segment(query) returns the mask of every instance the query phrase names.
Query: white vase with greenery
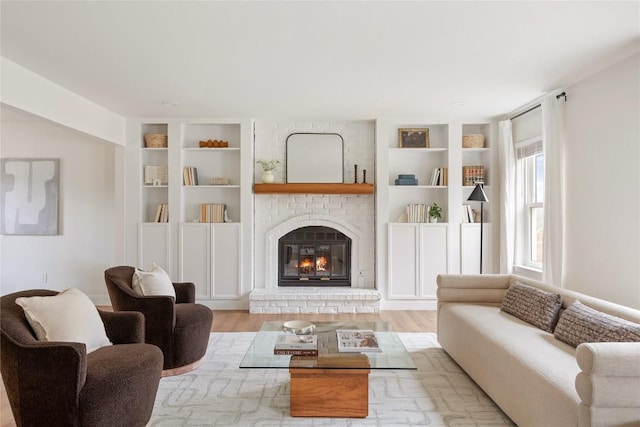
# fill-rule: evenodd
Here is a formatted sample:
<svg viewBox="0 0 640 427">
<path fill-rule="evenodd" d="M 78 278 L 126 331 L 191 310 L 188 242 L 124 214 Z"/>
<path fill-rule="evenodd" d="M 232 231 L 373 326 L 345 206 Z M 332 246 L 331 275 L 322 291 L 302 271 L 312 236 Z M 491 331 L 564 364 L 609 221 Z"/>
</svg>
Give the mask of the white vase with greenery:
<svg viewBox="0 0 640 427">
<path fill-rule="evenodd" d="M 263 183 L 270 183 L 274 182 L 275 178 L 274 177 L 273 172 L 281 162 L 278 160 L 258 160 L 257 163 L 262 167 L 263 171 L 261 178 Z"/>
</svg>

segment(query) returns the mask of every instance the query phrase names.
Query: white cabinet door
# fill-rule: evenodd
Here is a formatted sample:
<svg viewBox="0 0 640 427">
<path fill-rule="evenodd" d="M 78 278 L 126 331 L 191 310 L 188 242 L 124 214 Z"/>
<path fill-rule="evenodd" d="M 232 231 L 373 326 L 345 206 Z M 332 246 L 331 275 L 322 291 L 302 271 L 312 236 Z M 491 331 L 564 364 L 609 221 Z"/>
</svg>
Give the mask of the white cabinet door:
<svg viewBox="0 0 640 427">
<path fill-rule="evenodd" d="M 399 223 L 389 224 L 389 299 L 436 299 L 436 275 L 447 273 L 448 269 L 447 224 Z"/>
<path fill-rule="evenodd" d="M 193 223 L 180 224 L 180 247 L 179 280 L 185 282 L 194 282 L 196 290 L 196 299 L 210 299 L 211 295 L 210 276 L 211 278 L 211 246 L 210 239 L 209 224 Z"/>
<path fill-rule="evenodd" d="M 224 299 L 236 299 L 241 297 L 241 229 L 239 223 L 227 223 L 223 224 L 211 224 L 211 233 L 213 269 L 213 278 L 212 285 L 213 297 Z"/>
<path fill-rule="evenodd" d="M 397 223 L 393 224 L 389 224 L 388 239 L 388 299 L 397 299 L 416 298 L 417 294 L 418 267 L 417 260 L 418 243 L 417 224 L 410 224 Z"/>
<path fill-rule="evenodd" d="M 461 274 L 479 274 L 480 270 L 480 224 L 462 224 L 461 227 Z M 482 273 L 492 273 L 491 234 L 491 224 L 484 224 L 482 232 L 482 241 L 483 245 L 482 256 Z"/>
<path fill-rule="evenodd" d="M 420 224 L 420 265 L 421 269 L 420 274 L 421 277 L 420 296 L 435 300 L 437 291 L 436 278 L 438 274 L 446 274 L 448 271 L 447 255 L 448 251 L 447 242 L 447 224 Z"/>
<path fill-rule="evenodd" d="M 140 223 L 138 233 L 138 268 L 149 270 L 154 263 L 162 268 L 172 277 L 169 251 L 170 243 L 169 228 L 167 224 L 145 223 Z"/>
</svg>

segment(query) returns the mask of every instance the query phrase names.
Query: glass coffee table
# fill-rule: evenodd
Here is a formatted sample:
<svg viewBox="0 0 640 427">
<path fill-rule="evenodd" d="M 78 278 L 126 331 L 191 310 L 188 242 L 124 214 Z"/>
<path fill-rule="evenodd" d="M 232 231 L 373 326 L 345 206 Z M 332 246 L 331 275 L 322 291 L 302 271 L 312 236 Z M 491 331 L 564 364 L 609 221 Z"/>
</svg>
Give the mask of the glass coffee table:
<svg viewBox="0 0 640 427">
<path fill-rule="evenodd" d="M 318 356 L 302 356 L 274 355 L 274 347 L 278 336 L 285 333 L 282 329 L 283 322 L 265 322 L 254 339 L 241 363 L 239 368 L 288 368 L 290 375 L 290 416 L 309 417 L 368 417 L 368 377 L 371 369 L 416 370 L 414 362 L 397 335 L 386 322 L 314 322 L 318 339 Z M 336 333 L 338 329 L 374 330 L 381 352 L 346 353 L 339 352 Z"/>
</svg>

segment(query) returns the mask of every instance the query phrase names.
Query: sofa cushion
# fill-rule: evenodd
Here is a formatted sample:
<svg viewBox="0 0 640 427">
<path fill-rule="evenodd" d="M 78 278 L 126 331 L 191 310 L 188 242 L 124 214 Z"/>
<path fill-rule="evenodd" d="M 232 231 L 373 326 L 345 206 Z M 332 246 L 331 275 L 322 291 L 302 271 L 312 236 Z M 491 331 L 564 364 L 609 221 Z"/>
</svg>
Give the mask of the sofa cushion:
<svg viewBox="0 0 640 427">
<path fill-rule="evenodd" d="M 510 285 L 505 295 L 502 305 L 501 310 L 514 316 L 547 332 L 552 332 L 557 322 L 562 303 L 560 294 L 548 292 L 516 281 Z"/>
<path fill-rule="evenodd" d="M 148 272 L 136 269 L 132 278 L 132 288 L 138 293 L 145 296 L 170 296 L 175 299 L 176 296 L 173 284 L 167 273 L 160 267 L 154 263 L 150 271 Z"/>
<path fill-rule="evenodd" d="M 15 302 L 23 308 L 27 320 L 34 331 L 38 340 L 43 341 L 77 342 L 86 344 L 87 353 L 111 344 L 106 334 L 104 324 L 95 306 L 87 296 L 79 290 L 74 288 L 69 288 L 53 296 L 18 297 Z"/>
<path fill-rule="evenodd" d="M 555 337 L 560 340 L 575 347 L 581 343 L 592 342 L 640 342 L 640 324 L 628 321 L 593 309 L 576 300 L 568 307 L 560 317 L 554 333 Z"/>
</svg>

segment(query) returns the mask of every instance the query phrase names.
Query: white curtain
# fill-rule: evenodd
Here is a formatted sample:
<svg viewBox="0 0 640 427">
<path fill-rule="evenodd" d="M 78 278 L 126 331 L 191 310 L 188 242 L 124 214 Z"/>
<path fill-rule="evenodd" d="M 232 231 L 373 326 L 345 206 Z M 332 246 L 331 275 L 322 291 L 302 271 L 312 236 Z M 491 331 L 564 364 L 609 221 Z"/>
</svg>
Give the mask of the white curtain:
<svg viewBox="0 0 640 427">
<path fill-rule="evenodd" d="M 515 183 L 516 164 L 512 136 L 512 124 L 510 119 L 499 122 L 499 168 L 501 188 L 500 223 L 500 272 L 509 274 L 513 272 L 514 259 L 515 237 L 515 205 L 516 201 L 515 194 L 516 190 Z"/>
<path fill-rule="evenodd" d="M 565 151 L 565 134 L 564 99 L 557 99 L 555 95 L 550 95 L 543 99 L 542 104 L 543 128 L 545 193 L 544 200 L 544 226 L 543 249 L 543 281 L 559 287 L 564 287 L 564 242 L 565 238 L 564 231 L 564 223 L 565 199 L 564 195 Z"/>
</svg>

